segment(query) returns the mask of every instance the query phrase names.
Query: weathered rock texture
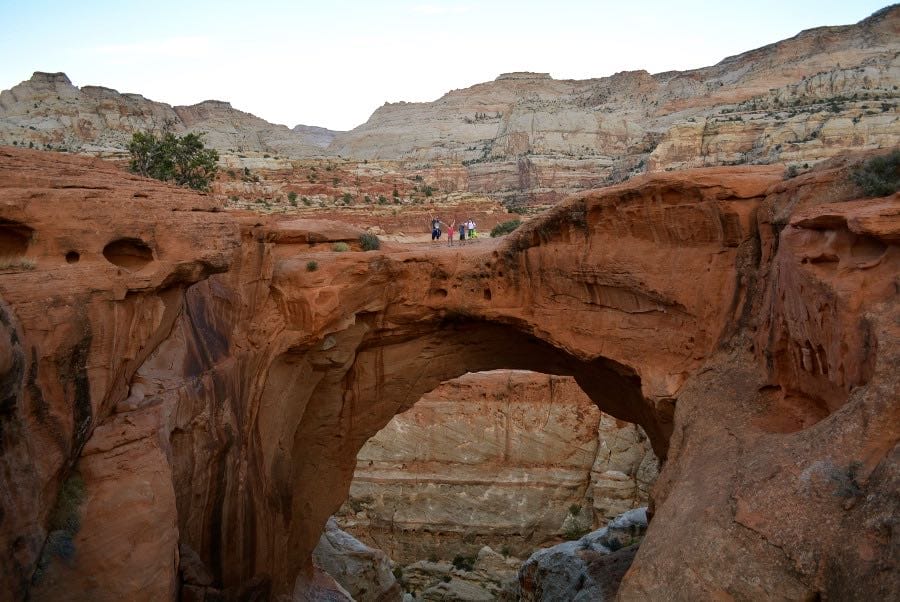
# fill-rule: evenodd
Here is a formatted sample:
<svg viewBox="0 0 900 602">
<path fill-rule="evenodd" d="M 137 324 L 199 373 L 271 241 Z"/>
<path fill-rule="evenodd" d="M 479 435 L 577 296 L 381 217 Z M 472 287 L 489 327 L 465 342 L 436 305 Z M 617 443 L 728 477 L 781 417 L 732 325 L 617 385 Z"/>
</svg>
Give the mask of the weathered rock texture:
<svg viewBox="0 0 900 602">
<path fill-rule="evenodd" d="M 784 182 L 782 166 L 712 168 L 650 175 L 572 199 L 500 241 L 460 249 L 385 247 L 379 252 L 334 252 L 323 241 L 347 228 L 218 212 L 209 198 L 124 174 L 99 161 L 3 148 L 0 155 L 0 239 L 9 262 L 0 277 L 0 408 L 0 589 L 13 598 L 58 599 L 58 580 L 33 580 L 61 485 L 76 467 L 84 477 L 86 497 L 73 524 L 75 550 L 54 548 L 44 575 L 65 575 L 69 599 L 167 599 L 180 541 L 196 551 L 218 589 L 259 595 L 307 597 L 322 583 L 310 560 L 326 521 L 345 501 L 362 444 L 439 383 L 473 372 L 504 368 L 570 375 L 603 412 L 642 426 L 665 465 L 653 490 L 651 526 L 617 594 L 622 600 L 736 599 L 891 599 L 900 589 L 894 520 L 898 513 L 900 302 L 900 196 L 863 200 L 839 161 Z M 137 554 L 112 558 L 92 553 L 109 540 L 129 541 Z M 108 487 L 105 478 L 141 479 L 142 487 Z M 175 512 L 161 518 L 150 496 L 164 504 L 174 496 Z M 110 507 L 130 510 L 109 518 Z M 120 580 L 127 563 L 130 587 Z"/>
<path fill-rule="evenodd" d="M 292 130 L 282 125 L 272 124 L 251 114 L 234 109 L 228 102 L 210 100 L 189 106 L 173 106 L 147 99 L 138 94 L 120 93 L 115 90 L 98 86 L 75 87 L 64 73 L 35 72 L 32 78 L 0 93 L 0 142 L 10 144 L 14 141 L 23 146 L 65 148 L 72 151 L 118 153 L 124 151 L 134 132 L 167 128 L 176 133 L 196 132 L 205 134 L 204 140 L 208 146 L 224 152 L 240 152 L 281 153 L 296 156 L 321 154 L 336 133 L 322 128 L 298 125 Z"/>
<path fill-rule="evenodd" d="M 449 560 L 458 555 L 475 555 L 484 546 L 522 556 L 568 533 L 598 526 L 622 511 L 647 504 L 649 482 L 637 478 L 642 463 L 652 472 L 657 462 L 641 429 L 602 414 L 571 378 L 525 372 L 499 371 L 467 375 L 449 382 L 428 393 L 409 410 L 393 418 L 385 428 L 368 441 L 359 453 L 349 498 L 339 514 L 341 526 L 402 564 L 433 557 Z M 592 507 L 602 511 L 594 518 Z"/>
<path fill-rule="evenodd" d="M 365 123 L 346 133 L 301 126 L 293 128 L 271 124 L 216 100 L 188 107 L 174 107 L 98 86 L 73 87 L 64 74 L 36 73 L 33 78 L 0 94 L 0 143 L 61 147 L 91 152 L 123 150 L 132 132 L 173 123 L 176 131 L 203 131 L 212 147 L 251 168 L 269 153 L 294 158 L 327 154 L 369 161 L 400 161 L 405 171 L 436 170 L 452 175 L 453 188 L 440 184 L 444 176 L 426 175 L 429 185 L 486 195 L 509 204 L 552 204 L 575 192 L 598 187 L 643 172 L 718 165 L 788 163 L 801 167 L 852 150 L 890 148 L 900 141 L 898 110 L 900 75 L 900 7 L 891 6 L 854 25 L 811 29 L 789 39 L 727 58 L 713 66 L 681 72 L 625 72 L 588 80 L 553 80 L 548 74 L 518 73 L 501 75 L 494 81 L 451 92 L 432 102 L 384 104 Z"/>
<path fill-rule="evenodd" d="M 520 600 L 548 602 L 567 600 L 578 602 L 600 602 L 614 599 L 622 577 L 628 569 L 647 527 L 646 507 L 632 510 L 617 517 L 606 527 L 585 535 L 578 540 L 564 543 L 537 551 L 523 563 L 519 572 Z"/>
<path fill-rule="evenodd" d="M 490 82 L 451 92 L 431 103 L 388 103 L 377 110 L 366 123 L 335 138 L 329 149 L 344 156 L 372 159 L 409 159 L 421 162 L 465 162 L 468 189 L 516 202 L 553 202 L 572 192 L 618 180 L 632 173 L 714 165 L 776 162 L 813 163 L 851 149 L 884 148 L 896 144 L 900 133 L 897 112 L 899 69 L 897 54 L 900 37 L 900 9 L 894 5 L 853 26 L 813 28 L 787 40 L 725 59 L 713 66 L 689 71 L 651 74 L 644 71 L 622 72 L 608 77 L 586 80 L 555 80 L 542 73 L 505 74 Z"/>
<path fill-rule="evenodd" d="M 385 602 L 392 600 L 398 601 L 402 598 L 400 587 L 392 573 L 389 559 L 383 551 L 370 548 L 340 529 L 336 521 L 332 517 L 326 524 L 325 529 L 313 553 L 313 561 L 323 570 L 333 577 L 358 602 L 378 601 Z"/>
</svg>

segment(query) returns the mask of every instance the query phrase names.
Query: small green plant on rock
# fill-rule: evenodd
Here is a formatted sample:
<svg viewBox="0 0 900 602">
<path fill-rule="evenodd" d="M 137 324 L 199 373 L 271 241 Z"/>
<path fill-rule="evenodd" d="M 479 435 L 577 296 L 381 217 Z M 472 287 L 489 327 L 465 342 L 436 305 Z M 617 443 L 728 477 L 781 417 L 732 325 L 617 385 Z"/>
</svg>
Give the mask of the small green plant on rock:
<svg viewBox="0 0 900 602">
<path fill-rule="evenodd" d="M 365 233 L 359 236 L 360 245 L 363 251 L 367 251 L 378 250 L 380 247 L 380 240 L 375 234 L 371 233 Z"/>
<path fill-rule="evenodd" d="M 318 267 L 318 263 L 314 260 L 311 260 L 307 262 L 306 266 L 306 270 L 309 272 L 313 272 L 317 270 L 319 266 Z"/>
<path fill-rule="evenodd" d="M 517 219 L 515 219 L 498 224 L 491 229 L 490 236 L 493 237 L 498 237 L 510 233 L 520 226 L 522 222 Z"/>
<path fill-rule="evenodd" d="M 336 252 L 344 252 L 349 251 L 350 247 L 346 242 L 337 242 L 332 245 L 332 250 Z"/>
<path fill-rule="evenodd" d="M 452 559 L 452 564 L 456 569 L 464 571 L 472 571 L 476 560 L 474 556 L 469 556 L 457 555 Z"/>
<path fill-rule="evenodd" d="M 573 522 L 570 526 L 566 527 L 565 531 L 563 532 L 563 536 L 566 540 L 573 541 L 579 539 L 585 535 L 590 532 L 590 529 L 585 527 L 580 526 Z"/>
<path fill-rule="evenodd" d="M 890 195 L 900 189 L 900 150 L 895 150 L 888 154 L 872 158 L 860 165 L 852 174 L 852 179 L 864 192 L 868 196 L 878 197 Z"/>
<path fill-rule="evenodd" d="M 61 486 L 47 525 L 48 535 L 32 576 L 32 582 L 36 584 L 40 582 L 53 557 L 71 561 L 75 553 L 74 539 L 81 527 L 80 509 L 86 497 L 85 484 L 80 474 L 75 471 Z"/>
</svg>

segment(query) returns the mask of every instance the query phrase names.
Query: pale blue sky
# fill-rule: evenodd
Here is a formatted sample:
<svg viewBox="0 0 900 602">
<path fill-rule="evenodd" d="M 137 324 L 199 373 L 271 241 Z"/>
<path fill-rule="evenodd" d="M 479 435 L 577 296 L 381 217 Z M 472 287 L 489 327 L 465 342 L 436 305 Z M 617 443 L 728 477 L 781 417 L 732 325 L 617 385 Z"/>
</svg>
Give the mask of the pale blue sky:
<svg viewBox="0 0 900 602">
<path fill-rule="evenodd" d="M 8 89 L 37 71 L 65 71 L 75 85 L 102 85 L 176 105 L 217 98 L 273 122 L 349 129 L 365 121 L 374 109 L 386 101 L 426 101 L 510 71 L 548 72 L 557 79 L 600 77 L 622 70 L 645 69 L 651 72 L 700 67 L 716 63 L 724 57 L 780 40 L 812 27 L 854 23 L 887 5 L 887 1 L 759 0 L 741 2 L 556 0 L 551 2 L 491 0 L 301 1 L 211 2 L 169 1 L 0 1 L 0 89 Z"/>
</svg>

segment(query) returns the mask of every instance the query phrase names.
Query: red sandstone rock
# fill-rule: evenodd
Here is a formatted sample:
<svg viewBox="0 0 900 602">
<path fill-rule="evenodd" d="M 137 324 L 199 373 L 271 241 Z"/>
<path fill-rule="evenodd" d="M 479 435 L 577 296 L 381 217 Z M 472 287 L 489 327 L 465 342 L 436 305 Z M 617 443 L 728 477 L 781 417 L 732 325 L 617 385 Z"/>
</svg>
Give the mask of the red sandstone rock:
<svg viewBox="0 0 900 602">
<path fill-rule="evenodd" d="M 0 275 L 2 431 L 1 436 L 0 588 L 23 598 L 42 547 L 57 490 L 75 465 L 84 473 L 87 499 L 71 567 L 70 596 L 89 600 L 92 574 L 117 593 L 150 581 L 161 588 L 175 571 L 177 541 L 196 549 L 218 589 L 305 595 L 313 570 L 309 558 L 326 520 L 345 500 L 358 450 L 371 435 L 441 382 L 468 372 L 510 367 L 571 375 L 603 411 L 643 426 L 665 464 L 653 495 L 654 519 L 618 595 L 621 599 L 891 598 L 900 588 L 889 535 L 896 506 L 898 413 L 897 197 L 859 202 L 841 164 L 782 183 L 780 167 L 720 168 L 648 176 L 572 199 L 505 239 L 462 248 L 386 248 L 379 252 L 334 252 L 293 238 L 287 253 L 276 240 L 292 227 L 254 216 L 209 211 L 210 198 L 120 173 L 104 163 L 52 154 L 2 149 L 0 161 L 0 238 L 20 263 Z M 107 537 L 140 542 L 140 558 L 115 557 L 111 571 L 100 551 Z M 155 505 L 103 480 L 141 480 L 146 470 Z M 130 461 L 115 466 L 119 440 Z M 111 521 L 108 507 L 134 508 Z"/>
</svg>

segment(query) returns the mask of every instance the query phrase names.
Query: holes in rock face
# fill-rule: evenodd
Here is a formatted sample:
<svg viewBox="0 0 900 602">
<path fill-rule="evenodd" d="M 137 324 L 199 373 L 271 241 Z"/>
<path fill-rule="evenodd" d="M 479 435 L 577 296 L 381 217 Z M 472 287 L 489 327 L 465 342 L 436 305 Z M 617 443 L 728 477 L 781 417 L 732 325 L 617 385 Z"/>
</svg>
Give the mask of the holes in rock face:
<svg viewBox="0 0 900 602">
<path fill-rule="evenodd" d="M 887 245 L 882 241 L 876 238 L 869 236 L 857 236 L 851 246 L 850 253 L 853 258 L 861 263 L 866 263 L 878 260 L 884 255 L 887 249 Z"/>
<path fill-rule="evenodd" d="M 773 433 L 792 433 L 804 430 L 816 424 L 828 416 L 830 412 L 824 402 L 797 393 L 786 391 L 779 385 L 768 385 L 760 389 L 763 410 L 758 417 L 754 419 L 755 426 L 766 432 Z"/>
<path fill-rule="evenodd" d="M 486 288 L 483 292 L 483 296 L 485 300 L 490 301 L 492 298 L 492 293 L 490 289 Z"/>
<path fill-rule="evenodd" d="M 65 258 L 66 262 L 70 264 L 76 264 L 80 259 L 80 254 L 76 251 L 70 251 L 66 253 Z"/>
<path fill-rule="evenodd" d="M 132 238 L 123 238 L 111 242 L 104 247 L 103 252 L 104 257 L 112 264 L 134 271 L 138 270 L 153 261 L 153 253 L 151 248 L 140 239 Z"/>
<path fill-rule="evenodd" d="M 431 292 L 432 297 L 439 298 L 445 298 L 448 296 L 448 292 L 446 289 L 440 288 L 439 289 L 435 289 Z"/>
<path fill-rule="evenodd" d="M 27 250 L 33 235 L 33 229 L 21 223 L 12 221 L 0 220 L 0 257 L 9 258 L 17 258 L 23 256 Z"/>
</svg>

